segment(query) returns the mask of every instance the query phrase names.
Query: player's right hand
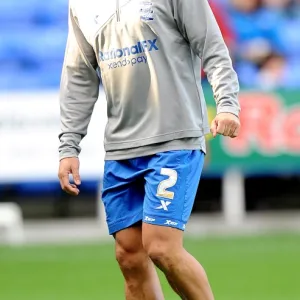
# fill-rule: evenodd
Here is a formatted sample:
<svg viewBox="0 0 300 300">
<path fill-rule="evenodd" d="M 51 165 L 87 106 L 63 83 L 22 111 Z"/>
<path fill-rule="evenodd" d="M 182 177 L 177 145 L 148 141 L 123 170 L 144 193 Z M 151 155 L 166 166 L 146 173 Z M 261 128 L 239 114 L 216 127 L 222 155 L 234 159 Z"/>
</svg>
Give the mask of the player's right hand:
<svg viewBox="0 0 300 300">
<path fill-rule="evenodd" d="M 79 159 L 76 157 L 72 157 L 68 158 L 65 158 L 60 161 L 59 167 L 59 171 L 58 176 L 60 181 L 61 187 L 65 192 L 71 195 L 76 196 L 78 195 L 80 191 L 79 191 L 78 187 L 81 183 L 81 181 L 79 173 Z M 71 184 L 69 178 L 70 173 L 72 175 L 74 183 L 75 184 Z"/>
</svg>

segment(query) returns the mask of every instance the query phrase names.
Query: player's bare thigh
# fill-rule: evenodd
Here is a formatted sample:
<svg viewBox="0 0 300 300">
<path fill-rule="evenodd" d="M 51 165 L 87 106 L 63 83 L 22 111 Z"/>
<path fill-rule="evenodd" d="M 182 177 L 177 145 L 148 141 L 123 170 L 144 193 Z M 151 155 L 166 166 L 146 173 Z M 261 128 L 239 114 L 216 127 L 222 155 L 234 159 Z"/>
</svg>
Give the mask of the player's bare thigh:
<svg viewBox="0 0 300 300">
<path fill-rule="evenodd" d="M 135 252 L 144 251 L 142 241 L 142 222 L 139 222 L 130 227 L 120 231 L 114 234 L 115 242 L 116 257 L 118 258 L 118 256 L 122 256 L 122 252 L 134 253 Z"/>
</svg>

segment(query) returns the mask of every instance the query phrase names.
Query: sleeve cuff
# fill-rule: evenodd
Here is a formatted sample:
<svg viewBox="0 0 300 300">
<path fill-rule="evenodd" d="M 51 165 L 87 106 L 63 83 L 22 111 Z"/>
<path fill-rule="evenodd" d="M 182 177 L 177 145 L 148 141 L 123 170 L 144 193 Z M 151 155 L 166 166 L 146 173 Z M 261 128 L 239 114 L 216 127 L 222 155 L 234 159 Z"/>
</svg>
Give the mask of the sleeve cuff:
<svg viewBox="0 0 300 300">
<path fill-rule="evenodd" d="M 217 114 L 224 113 L 230 113 L 236 115 L 238 117 L 239 117 L 240 109 L 239 107 L 227 106 L 222 106 L 217 108 Z"/>
<path fill-rule="evenodd" d="M 78 157 L 79 155 L 79 153 L 74 149 L 66 149 L 66 150 L 59 152 L 59 160 L 61 160 L 65 158 Z"/>
<path fill-rule="evenodd" d="M 81 137 L 79 134 L 71 133 L 63 133 L 65 134 L 60 134 L 60 141 L 61 143 L 59 147 L 59 160 L 69 157 L 78 157 L 81 151 L 81 149 L 79 145 L 81 141 Z"/>
</svg>

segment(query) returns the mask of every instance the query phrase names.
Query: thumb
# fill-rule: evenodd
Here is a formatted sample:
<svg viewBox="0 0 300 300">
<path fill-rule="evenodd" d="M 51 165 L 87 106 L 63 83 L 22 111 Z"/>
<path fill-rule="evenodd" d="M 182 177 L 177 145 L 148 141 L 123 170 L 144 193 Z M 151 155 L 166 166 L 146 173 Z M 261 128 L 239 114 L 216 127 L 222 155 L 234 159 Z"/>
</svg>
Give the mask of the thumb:
<svg viewBox="0 0 300 300">
<path fill-rule="evenodd" d="M 217 129 L 218 123 L 216 119 L 214 119 L 211 124 L 211 126 L 210 130 L 214 138 L 217 136 Z"/>
<path fill-rule="evenodd" d="M 73 177 L 74 182 L 76 185 L 80 185 L 81 183 L 81 179 L 79 173 L 79 166 L 78 164 L 74 164 L 71 166 L 71 170 Z"/>
</svg>

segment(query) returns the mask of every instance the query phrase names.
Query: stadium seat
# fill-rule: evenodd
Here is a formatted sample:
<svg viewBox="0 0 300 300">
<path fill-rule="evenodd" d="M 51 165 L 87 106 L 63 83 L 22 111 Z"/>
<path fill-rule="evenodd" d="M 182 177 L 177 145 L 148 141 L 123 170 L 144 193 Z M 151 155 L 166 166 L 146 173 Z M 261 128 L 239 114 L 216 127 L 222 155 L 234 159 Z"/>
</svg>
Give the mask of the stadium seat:
<svg viewBox="0 0 300 300">
<path fill-rule="evenodd" d="M 300 25 L 300 19 L 293 19 L 289 20 L 286 20 L 286 21 L 282 23 L 281 30 L 278 30 L 278 47 L 282 49 L 286 56 L 293 58 L 295 58 L 300 57 L 300 35 L 299 31 Z"/>
<path fill-rule="evenodd" d="M 38 25 L 50 25 L 67 24 L 68 12 L 68 1 L 64 0 L 53 0 L 51 1 L 39 1 L 39 2 L 35 7 L 35 12 L 33 16 L 33 22 Z"/>
<path fill-rule="evenodd" d="M 34 13 L 34 10 L 35 4 L 39 1 L 35 0 L 28 0 L 24 1 L 12 0 L 7 0 L 3 1 L 0 1 L 0 23 L 1 27 L 5 24 L 26 23 L 30 22 L 31 19 Z"/>
<path fill-rule="evenodd" d="M 55 0 L 49 1 L 29 0 L 23 1 L 15 0 L 6 0 L 0 2 L 0 25 L 6 24 L 25 23 L 34 23 L 42 25 L 54 24 L 58 22 L 66 22 L 68 13 L 68 0 Z"/>
<path fill-rule="evenodd" d="M 67 34 L 66 31 L 53 28 L 48 28 L 47 30 L 38 28 L 38 29 L 32 26 L 27 26 L 29 27 L 24 27 L 22 31 L 18 29 L 7 30 L 4 32 L 0 32 L 0 41 L 5 39 L 5 46 L 3 46 L 6 52 L 8 50 L 13 57 L 17 60 L 22 60 L 31 61 L 40 64 L 47 60 L 57 59 L 61 59 L 64 55 L 64 50 L 66 43 Z M 7 52 L 6 53 L 6 56 L 10 54 Z"/>
</svg>

